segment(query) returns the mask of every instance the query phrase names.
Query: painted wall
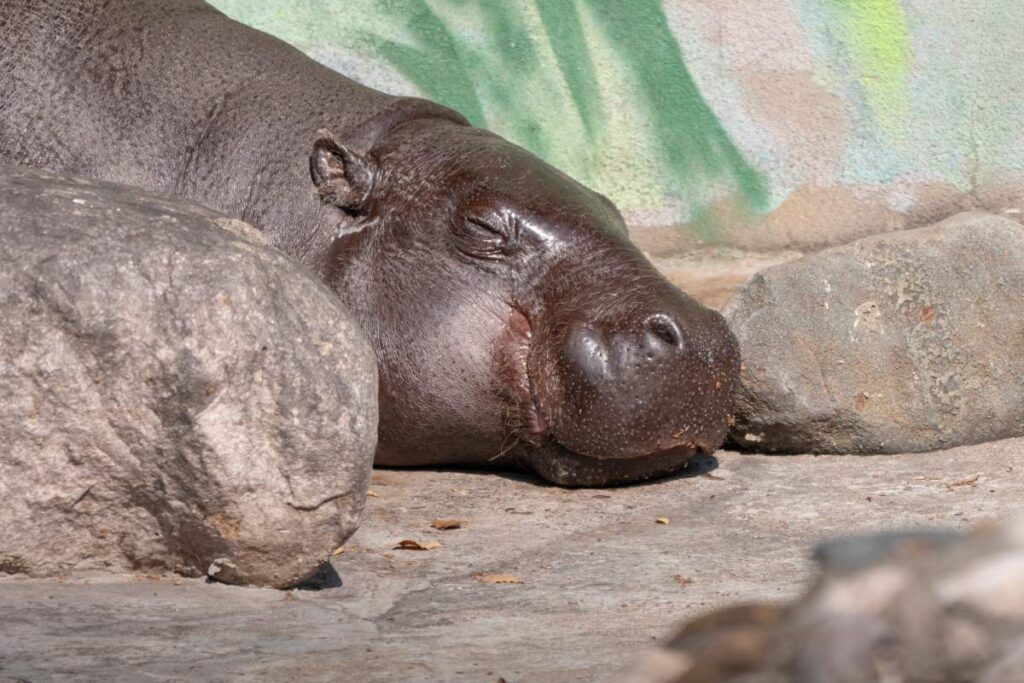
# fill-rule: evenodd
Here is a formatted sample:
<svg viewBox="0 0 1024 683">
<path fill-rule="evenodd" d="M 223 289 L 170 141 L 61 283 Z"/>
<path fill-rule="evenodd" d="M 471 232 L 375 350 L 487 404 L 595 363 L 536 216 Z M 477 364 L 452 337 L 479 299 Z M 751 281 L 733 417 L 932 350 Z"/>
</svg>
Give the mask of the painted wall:
<svg viewBox="0 0 1024 683">
<path fill-rule="evenodd" d="M 758 249 L 809 248 L 941 218 L 961 208 L 983 207 L 1013 215 L 1024 202 L 1024 7 L 1019 0 L 484 0 L 213 0 L 213 4 L 234 18 L 284 39 L 328 66 L 380 90 L 427 97 L 457 109 L 474 123 L 499 132 L 612 198 L 626 214 L 636 241 L 653 254 L 667 254 L 707 242 Z"/>
</svg>

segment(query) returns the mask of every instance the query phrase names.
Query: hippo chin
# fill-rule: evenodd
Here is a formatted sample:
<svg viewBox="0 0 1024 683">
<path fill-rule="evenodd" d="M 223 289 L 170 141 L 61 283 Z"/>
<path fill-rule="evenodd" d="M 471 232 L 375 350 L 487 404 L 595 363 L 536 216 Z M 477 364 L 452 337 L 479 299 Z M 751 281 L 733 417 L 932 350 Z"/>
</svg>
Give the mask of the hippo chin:
<svg viewBox="0 0 1024 683">
<path fill-rule="evenodd" d="M 199 0 L 166 3 L 153 0 L 82 0 L 50 5 L 16 0 L 0 6 L 0 42 L 15 47 L 0 57 L 0 160 L 127 183 L 198 201 L 255 224 L 279 247 L 315 270 L 351 309 L 376 347 L 380 376 L 380 432 L 376 463 L 399 466 L 451 464 L 526 468 L 558 484 L 588 486 L 632 482 L 677 471 L 698 451 L 712 452 L 724 439 L 739 371 L 738 345 L 721 318 L 670 285 L 628 240 L 622 217 L 610 202 L 497 135 L 471 127 L 455 112 L 423 100 L 386 96 L 331 72 L 275 39 L 231 21 Z"/>
</svg>

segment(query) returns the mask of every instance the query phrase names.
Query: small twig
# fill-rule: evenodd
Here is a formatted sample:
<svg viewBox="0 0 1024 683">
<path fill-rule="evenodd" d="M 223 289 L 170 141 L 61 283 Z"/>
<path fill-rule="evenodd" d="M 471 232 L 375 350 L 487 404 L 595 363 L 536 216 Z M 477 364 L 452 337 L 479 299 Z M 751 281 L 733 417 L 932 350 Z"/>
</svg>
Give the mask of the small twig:
<svg viewBox="0 0 1024 683">
<path fill-rule="evenodd" d="M 947 484 L 946 485 L 947 490 L 951 490 L 954 488 L 962 486 L 974 486 L 980 478 L 981 472 L 972 476 L 966 477 Z"/>
</svg>

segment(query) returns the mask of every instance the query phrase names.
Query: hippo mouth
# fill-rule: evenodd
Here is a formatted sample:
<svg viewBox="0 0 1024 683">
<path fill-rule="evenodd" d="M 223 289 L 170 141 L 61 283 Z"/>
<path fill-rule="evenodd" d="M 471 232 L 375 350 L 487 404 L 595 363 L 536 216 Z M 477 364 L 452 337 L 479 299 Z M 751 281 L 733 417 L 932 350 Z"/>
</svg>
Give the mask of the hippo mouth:
<svg viewBox="0 0 1024 683">
<path fill-rule="evenodd" d="M 668 476 L 685 470 L 696 455 L 710 453 L 711 449 L 700 446 L 682 445 L 648 454 L 623 458 L 598 458 L 581 454 L 568 449 L 549 436 L 540 446 L 532 447 L 519 454 L 518 460 L 528 469 L 554 484 L 569 487 L 606 487 L 636 483 Z"/>
<path fill-rule="evenodd" d="M 523 425 L 528 430 L 530 446 L 517 455 L 524 466 L 555 484 L 572 487 L 603 487 L 634 483 L 670 475 L 685 469 L 695 455 L 712 453 L 715 449 L 712 444 L 686 443 L 646 454 L 617 457 L 595 457 L 576 452 L 559 443 L 544 415 L 543 407 L 532 379 L 527 371 L 525 377 L 529 390 L 529 400 L 524 407 Z"/>
<path fill-rule="evenodd" d="M 551 414 L 532 372 L 531 358 L 537 341 L 528 318 L 515 307 L 511 307 L 509 325 L 509 344 L 503 345 L 502 358 L 509 395 L 514 431 L 518 436 L 515 446 L 503 451 L 492 462 L 502 459 L 534 472 L 555 484 L 573 487 L 600 487 L 632 483 L 669 475 L 684 469 L 695 455 L 712 453 L 718 444 L 680 434 L 669 440 L 668 446 L 645 453 L 622 449 L 621 454 L 591 455 L 574 450 L 561 443 L 558 436 L 558 416 Z"/>
</svg>

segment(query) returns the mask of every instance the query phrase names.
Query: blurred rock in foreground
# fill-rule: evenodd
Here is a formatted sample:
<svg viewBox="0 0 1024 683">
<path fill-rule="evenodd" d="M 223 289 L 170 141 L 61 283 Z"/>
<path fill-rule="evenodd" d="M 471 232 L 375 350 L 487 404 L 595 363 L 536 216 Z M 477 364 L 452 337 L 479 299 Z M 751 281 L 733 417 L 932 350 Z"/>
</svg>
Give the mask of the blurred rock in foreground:
<svg viewBox="0 0 1024 683">
<path fill-rule="evenodd" d="M 1024 680 L 1024 522 L 1024 518 L 1002 528 L 980 528 L 967 536 L 948 532 L 888 534 L 841 539 L 821 546 L 816 553 L 821 575 L 805 596 L 790 605 L 747 604 L 721 610 L 688 622 L 642 665 L 629 680 L 635 683 L 860 683 L 898 681 L 904 683 L 1018 683 Z"/>
</svg>

